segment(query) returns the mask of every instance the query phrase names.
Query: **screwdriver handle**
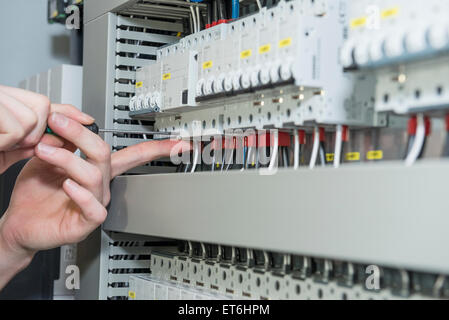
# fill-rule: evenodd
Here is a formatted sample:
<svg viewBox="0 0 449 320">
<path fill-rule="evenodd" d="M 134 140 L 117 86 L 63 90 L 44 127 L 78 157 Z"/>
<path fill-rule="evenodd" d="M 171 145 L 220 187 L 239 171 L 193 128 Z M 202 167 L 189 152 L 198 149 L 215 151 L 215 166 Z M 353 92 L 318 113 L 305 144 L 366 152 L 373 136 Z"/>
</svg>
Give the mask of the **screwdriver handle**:
<svg viewBox="0 0 449 320">
<path fill-rule="evenodd" d="M 98 135 L 99 133 L 99 128 L 97 124 L 95 123 L 89 125 L 85 125 L 83 126 L 92 132 Z M 45 132 L 47 134 L 53 135 L 57 136 L 57 135 L 51 128 L 47 126 Z"/>
</svg>

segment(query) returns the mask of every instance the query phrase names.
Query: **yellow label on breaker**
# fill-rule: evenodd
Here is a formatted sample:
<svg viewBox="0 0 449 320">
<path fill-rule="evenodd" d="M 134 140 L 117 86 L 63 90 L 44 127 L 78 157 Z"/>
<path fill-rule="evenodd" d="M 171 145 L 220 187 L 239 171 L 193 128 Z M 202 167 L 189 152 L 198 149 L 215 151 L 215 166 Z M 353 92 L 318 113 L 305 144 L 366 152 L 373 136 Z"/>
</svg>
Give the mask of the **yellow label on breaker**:
<svg viewBox="0 0 449 320">
<path fill-rule="evenodd" d="M 54 18 L 58 16 L 58 11 L 56 10 L 54 10 L 51 15 L 52 18 Z"/>
<path fill-rule="evenodd" d="M 365 25 L 367 21 L 367 18 L 365 17 L 360 17 L 358 18 L 352 19 L 350 23 L 350 27 L 352 28 L 356 28 L 361 27 Z"/>
<path fill-rule="evenodd" d="M 346 153 L 345 159 L 348 161 L 359 161 L 360 159 L 360 153 L 358 152 L 349 152 L 351 153 Z"/>
<path fill-rule="evenodd" d="M 326 160 L 327 162 L 331 162 L 334 161 L 334 153 L 327 153 L 326 156 Z"/>
<path fill-rule="evenodd" d="M 207 61 L 203 63 L 202 66 L 203 69 L 208 69 L 212 67 L 213 66 L 213 62 L 211 61 Z"/>
<path fill-rule="evenodd" d="M 381 12 L 381 18 L 384 19 L 385 19 L 396 16 L 399 12 L 399 7 L 394 7 L 386 9 Z"/>
<path fill-rule="evenodd" d="M 265 44 L 267 45 L 263 45 L 259 47 L 259 54 L 263 54 L 269 52 L 271 49 L 271 45 L 269 44 Z"/>
<path fill-rule="evenodd" d="M 290 38 L 286 38 L 279 41 L 279 48 L 281 48 L 286 47 L 291 45 L 292 39 L 293 38 L 288 37 Z"/>
<path fill-rule="evenodd" d="M 383 158 L 383 151 L 381 150 L 371 150 L 373 151 L 368 151 L 366 155 L 367 160 L 382 160 Z"/>
<path fill-rule="evenodd" d="M 143 86 L 143 82 L 137 82 L 135 86 L 137 88 L 141 88 Z"/>
<path fill-rule="evenodd" d="M 134 299 L 135 299 L 136 295 L 135 292 L 131 291 L 129 291 L 128 294 L 129 298 Z"/>
<path fill-rule="evenodd" d="M 171 73 L 165 73 L 164 75 L 163 73 L 162 80 L 166 81 L 164 80 L 167 80 L 171 79 Z"/>
<path fill-rule="evenodd" d="M 245 50 L 240 53 L 240 58 L 243 59 L 249 58 L 252 54 L 252 50 L 250 49 L 246 50 Z"/>
</svg>

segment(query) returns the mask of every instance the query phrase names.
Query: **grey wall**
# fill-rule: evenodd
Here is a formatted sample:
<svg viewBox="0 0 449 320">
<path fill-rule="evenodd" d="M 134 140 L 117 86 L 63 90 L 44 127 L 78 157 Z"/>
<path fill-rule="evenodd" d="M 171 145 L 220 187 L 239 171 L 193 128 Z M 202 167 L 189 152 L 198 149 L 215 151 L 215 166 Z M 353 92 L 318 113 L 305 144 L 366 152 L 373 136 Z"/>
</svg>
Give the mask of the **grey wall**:
<svg viewBox="0 0 449 320">
<path fill-rule="evenodd" d="M 57 24 L 53 25 L 48 24 L 47 19 L 47 0 L 0 0 L 0 84 L 12 86 L 17 86 L 20 81 L 30 76 L 47 70 L 55 66 L 65 63 L 70 63 L 70 32 L 62 25 Z"/>
</svg>

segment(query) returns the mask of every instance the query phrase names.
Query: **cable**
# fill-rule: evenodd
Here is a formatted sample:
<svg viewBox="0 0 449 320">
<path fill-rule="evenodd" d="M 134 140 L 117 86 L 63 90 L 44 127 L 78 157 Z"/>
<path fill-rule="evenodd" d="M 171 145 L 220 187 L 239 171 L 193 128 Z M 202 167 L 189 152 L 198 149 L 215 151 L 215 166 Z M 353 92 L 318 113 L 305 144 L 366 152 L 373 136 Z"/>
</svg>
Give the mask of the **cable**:
<svg viewBox="0 0 449 320">
<path fill-rule="evenodd" d="M 199 8 L 197 5 L 195 9 L 196 9 L 197 23 L 198 32 L 199 31 L 201 31 L 201 21 Z"/>
<path fill-rule="evenodd" d="M 341 125 L 337 125 L 335 147 L 334 155 L 334 159 L 333 164 L 334 168 L 339 168 L 341 159 L 342 146 L 343 136 L 343 126 Z"/>
<path fill-rule="evenodd" d="M 219 3 L 218 5 L 219 0 L 211 0 L 213 1 L 212 4 L 212 22 L 214 22 L 218 21 L 218 9 Z"/>
<path fill-rule="evenodd" d="M 415 137 L 412 148 L 411 149 L 405 161 L 406 166 L 410 166 L 413 165 L 418 158 L 423 148 L 426 132 L 424 115 L 421 113 L 417 115 L 417 128 Z"/>
<path fill-rule="evenodd" d="M 296 171 L 299 168 L 300 152 L 299 135 L 298 130 L 295 129 L 294 132 L 294 163 L 293 167 Z"/>
<path fill-rule="evenodd" d="M 275 167 L 278 155 L 279 141 L 278 134 L 278 130 L 275 130 L 273 135 L 274 137 L 273 146 L 273 150 L 270 161 L 269 165 L 268 170 L 273 170 Z"/>
<path fill-rule="evenodd" d="M 194 155 L 193 162 L 192 166 L 191 173 L 194 173 L 199 160 L 200 146 L 200 141 L 194 140 L 193 143 L 193 149 Z"/>
<path fill-rule="evenodd" d="M 239 13 L 240 9 L 239 4 L 239 0 L 232 0 L 232 19 L 238 19 L 239 17 Z"/>
<path fill-rule="evenodd" d="M 193 22 L 194 32 L 195 34 L 198 30 L 197 27 L 197 22 L 196 18 L 195 11 L 191 5 L 190 8 L 190 9 L 192 17 Z"/>
<path fill-rule="evenodd" d="M 218 13 L 218 20 L 226 20 L 227 16 L 226 12 L 226 8 L 225 4 L 223 0 L 217 0 L 218 7 L 217 5 Z"/>
<path fill-rule="evenodd" d="M 319 129 L 317 126 L 315 126 L 314 131 L 314 140 L 313 144 L 312 153 L 309 165 L 309 168 L 312 169 L 314 168 L 317 160 L 318 152 L 320 144 L 319 138 L 320 134 Z"/>
<path fill-rule="evenodd" d="M 288 166 L 289 168 L 290 164 L 288 152 L 288 147 L 281 147 L 282 149 L 283 162 L 283 166 L 287 168 Z"/>
<path fill-rule="evenodd" d="M 319 150 L 320 165 L 323 167 L 326 166 L 326 154 L 324 142 L 320 141 Z"/>
</svg>

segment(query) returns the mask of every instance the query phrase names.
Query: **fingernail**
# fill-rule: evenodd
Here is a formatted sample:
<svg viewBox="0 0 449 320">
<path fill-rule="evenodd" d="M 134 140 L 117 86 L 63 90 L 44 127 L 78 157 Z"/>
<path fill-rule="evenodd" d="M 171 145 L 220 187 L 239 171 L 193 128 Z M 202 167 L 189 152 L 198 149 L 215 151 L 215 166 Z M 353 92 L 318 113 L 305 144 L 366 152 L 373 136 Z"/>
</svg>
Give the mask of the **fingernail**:
<svg viewBox="0 0 449 320">
<path fill-rule="evenodd" d="M 66 187 L 72 191 L 73 192 L 77 192 L 78 190 L 78 185 L 70 179 L 66 179 L 65 182 Z"/>
<path fill-rule="evenodd" d="M 53 153 L 57 150 L 54 147 L 43 143 L 39 143 L 37 147 L 38 151 L 43 154 L 48 155 L 54 154 Z"/>
<path fill-rule="evenodd" d="M 52 120 L 58 127 L 63 128 L 67 126 L 68 124 L 68 119 L 64 116 L 60 114 L 56 113 L 53 113 L 51 117 Z"/>
</svg>

